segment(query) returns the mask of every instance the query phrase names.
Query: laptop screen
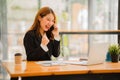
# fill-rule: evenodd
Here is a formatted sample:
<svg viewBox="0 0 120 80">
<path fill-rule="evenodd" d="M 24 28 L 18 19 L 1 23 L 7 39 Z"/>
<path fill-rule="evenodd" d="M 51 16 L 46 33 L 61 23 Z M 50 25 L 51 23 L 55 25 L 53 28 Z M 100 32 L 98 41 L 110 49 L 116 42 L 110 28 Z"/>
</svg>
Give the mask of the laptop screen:
<svg viewBox="0 0 120 80">
<path fill-rule="evenodd" d="M 89 50 L 90 48 L 88 58 L 88 63 L 90 64 L 103 63 L 105 61 L 106 57 L 106 56 L 108 49 L 109 44 L 107 43 L 93 43 L 92 45 L 91 43 Z"/>
</svg>

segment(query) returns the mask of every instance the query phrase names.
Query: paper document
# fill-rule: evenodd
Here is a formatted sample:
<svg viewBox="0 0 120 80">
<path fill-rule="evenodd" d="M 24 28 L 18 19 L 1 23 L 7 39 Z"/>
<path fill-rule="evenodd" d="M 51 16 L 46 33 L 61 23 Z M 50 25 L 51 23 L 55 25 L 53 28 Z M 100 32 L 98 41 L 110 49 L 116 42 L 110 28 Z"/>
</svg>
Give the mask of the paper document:
<svg viewBox="0 0 120 80">
<path fill-rule="evenodd" d="M 74 61 L 66 61 L 63 63 L 68 64 L 77 64 L 75 65 L 87 64 L 88 61 L 76 61 L 78 62 Z"/>
<path fill-rule="evenodd" d="M 34 63 L 40 64 L 44 66 L 48 66 L 59 65 L 64 65 L 66 64 L 62 61 L 39 61 Z"/>
</svg>

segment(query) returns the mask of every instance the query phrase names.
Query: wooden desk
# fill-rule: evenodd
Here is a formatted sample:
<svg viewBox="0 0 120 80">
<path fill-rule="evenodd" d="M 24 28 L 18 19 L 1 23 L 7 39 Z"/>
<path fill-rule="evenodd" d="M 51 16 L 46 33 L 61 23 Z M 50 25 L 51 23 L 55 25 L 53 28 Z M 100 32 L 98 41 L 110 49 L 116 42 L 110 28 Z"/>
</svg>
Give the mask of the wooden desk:
<svg viewBox="0 0 120 80">
<path fill-rule="evenodd" d="M 3 67 L 5 68 L 11 77 L 16 77 L 20 76 L 22 77 L 39 76 L 43 76 L 47 77 L 45 76 L 53 77 L 58 80 L 81 80 L 79 79 L 86 80 L 93 80 L 93 79 L 93 78 L 97 78 L 98 79 L 94 79 L 94 80 L 99 80 L 98 77 L 100 77 L 100 80 L 112 80 L 115 78 L 114 80 L 116 80 L 120 79 L 120 61 L 119 63 L 115 63 L 107 62 L 103 64 L 89 66 L 73 65 L 68 64 L 64 65 L 54 66 L 43 66 L 39 64 L 37 64 L 33 62 L 23 62 L 22 65 L 18 64 L 20 65 L 15 65 L 14 62 L 2 62 Z M 110 74 L 110 79 L 108 79 L 108 77 Z M 26 66 L 23 65 L 27 64 L 26 65 Z"/>
</svg>

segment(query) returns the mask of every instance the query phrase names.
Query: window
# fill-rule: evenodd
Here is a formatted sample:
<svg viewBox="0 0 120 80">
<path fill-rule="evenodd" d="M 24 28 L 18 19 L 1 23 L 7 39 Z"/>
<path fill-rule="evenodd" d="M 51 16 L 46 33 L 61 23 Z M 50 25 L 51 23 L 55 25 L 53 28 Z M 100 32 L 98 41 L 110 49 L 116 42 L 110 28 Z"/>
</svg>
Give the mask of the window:
<svg viewBox="0 0 120 80">
<path fill-rule="evenodd" d="M 18 4 L 17 0 L 7 0 L 7 27 L 2 27 L 1 29 L 5 30 L 7 34 L 5 34 L 6 38 L 6 39 L 2 36 L 2 41 L 6 40 L 7 45 L 4 49 L 8 52 L 6 52 L 8 57 L 5 58 L 8 59 L 13 59 L 13 57 L 14 53 L 19 52 L 25 54 L 24 48 L 23 45 L 23 40 L 22 42 L 25 33 L 31 25 L 32 24 L 37 11 L 39 7 L 46 6 L 50 6 L 55 12 L 57 16 L 58 24 L 60 30 L 74 30 L 72 29 L 81 30 L 116 30 L 117 28 L 118 2 L 118 0 L 56 0 L 46 0 L 48 1 L 42 0 L 30 0 L 32 1 L 26 0 L 21 0 Z M 79 35 L 64 35 L 64 43 L 63 45 L 66 52 L 64 53 L 69 53 L 71 54 L 65 54 L 68 55 L 74 56 L 75 54 L 76 56 L 82 53 L 86 53 L 86 51 L 88 48 L 89 41 L 90 39 L 90 43 L 95 42 L 103 41 L 103 37 L 104 39 L 104 41 L 113 42 L 117 42 L 117 36 L 115 35 L 110 36 L 108 35 L 85 35 L 81 35 L 77 34 Z M 6 54 L 3 54 L 3 56 L 6 56 Z"/>
</svg>

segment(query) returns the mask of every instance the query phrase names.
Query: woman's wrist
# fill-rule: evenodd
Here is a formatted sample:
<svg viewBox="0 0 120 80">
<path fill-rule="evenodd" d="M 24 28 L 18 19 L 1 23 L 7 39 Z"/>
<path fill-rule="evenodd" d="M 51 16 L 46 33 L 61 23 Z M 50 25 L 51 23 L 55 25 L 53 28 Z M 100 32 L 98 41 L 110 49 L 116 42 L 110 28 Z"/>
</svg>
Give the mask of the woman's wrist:
<svg viewBox="0 0 120 80">
<path fill-rule="evenodd" d="M 60 41 L 60 36 L 58 35 L 59 36 L 54 36 L 54 39 L 58 41 Z"/>
<path fill-rule="evenodd" d="M 40 45 L 45 52 L 49 51 L 48 50 L 48 47 L 46 45 L 40 44 Z"/>
</svg>

